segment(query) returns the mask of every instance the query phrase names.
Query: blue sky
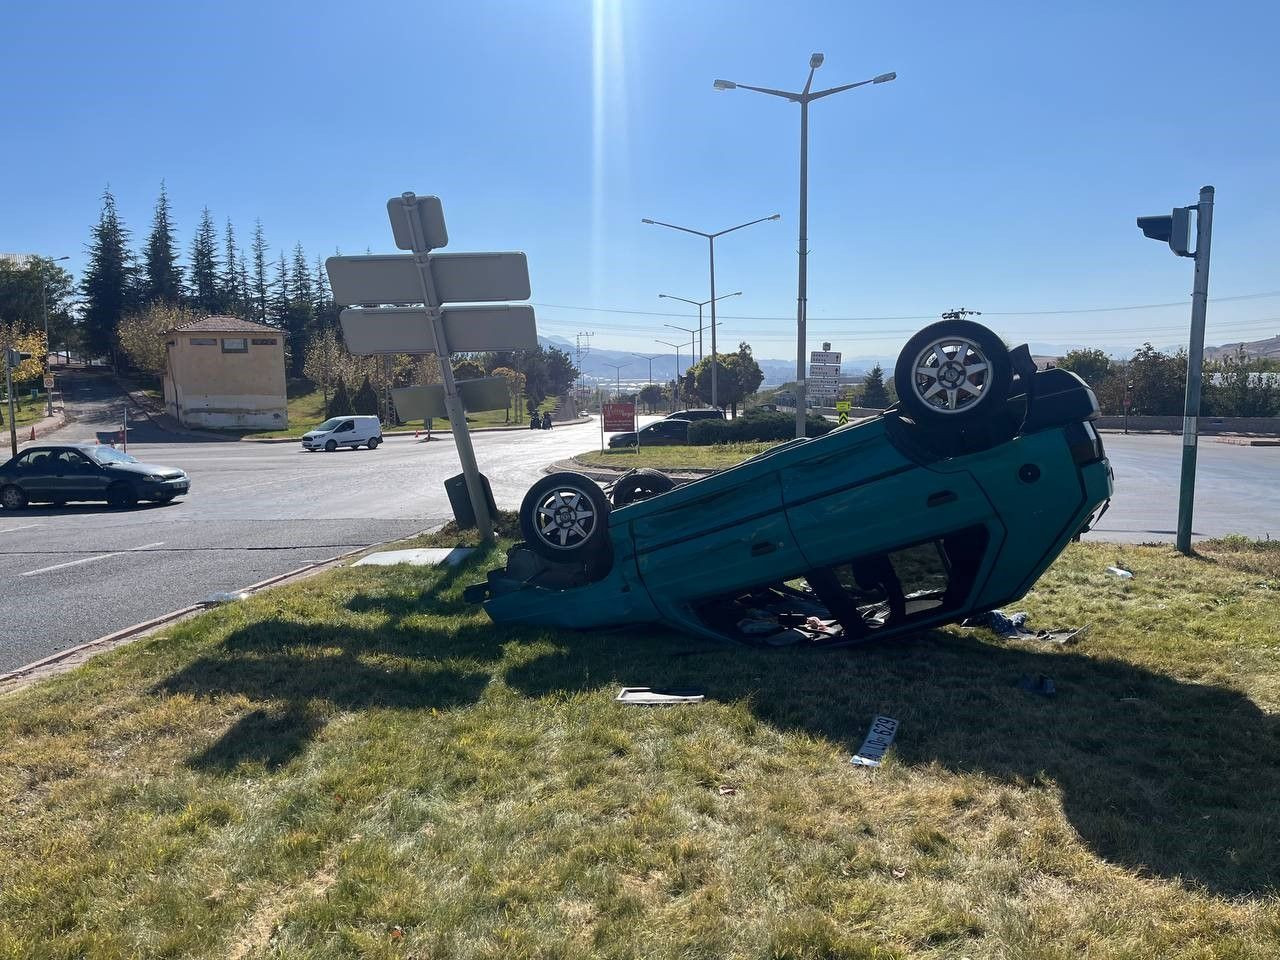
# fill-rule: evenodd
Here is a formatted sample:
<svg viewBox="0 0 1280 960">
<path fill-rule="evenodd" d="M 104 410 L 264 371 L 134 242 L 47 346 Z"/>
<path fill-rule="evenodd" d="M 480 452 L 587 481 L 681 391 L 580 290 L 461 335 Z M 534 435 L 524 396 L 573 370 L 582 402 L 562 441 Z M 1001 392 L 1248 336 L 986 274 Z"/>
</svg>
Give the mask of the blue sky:
<svg viewBox="0 0 1280 960">
<path fill-rule="evenodd" d="M 137 241 L 145 234 L 161 177 L 167 181 L 184 251 L 202 206 L 234 222 L 243 241 L 259 216 L 275 249 L 301 242 L 310 254 L 392 250 L 384 200 L 406 189 L 442 196 L 453 250 L 520 249 L 528 253 L 541 333 L 565 336 L 594 329 L 596 345 L 649 352 L 671 318 L 570 307 L 683 313 L 658 293 L 707 299 L 706 244 L 641 222 L 643 216 L 714 230 L 778 211 L 783 218 L 726 237 L 717 247 L 717 292 L 744 291 L 725 306 L 724 341 L 750 340 L 761 357 L 794 353 L 799 108 L 755 93 L 712 91 L 715 77 L 792 90 L 803 84 L 811 51 L 827 55 L 815 83 L 830 87 L 895 69 L 899 80 L 839 95 L 813 105 L 810 182 L 810 346 L 827 338 L 848 354 L 894 354 L 922 318 L 959 305 L 980 309 L 1007 339 L 1096 344 L 1124 353 L 1147 338 L 1161 346 L 1185 340 L 1186 307 L 1049 315 L 1028 312 L 1186 301 L 1192 266 L 1137 232 L 1133 217 L 1193 202 L 1202 183 L 1217 186 L 1211 297 L 1280 291 L 1280 67 L 1274 54 L 1280 7 L 1266 3 L 893 4 L 547 0 L 540 2 L 225 2 L 13 4 L 0 40 L 0 78 L 7 93 L 0 250 L 72 255 L 76 269 L 108 182 Z M 1210 304 L 1209 343 L 1280 334 L 1280 296 Z"/>
</svg>

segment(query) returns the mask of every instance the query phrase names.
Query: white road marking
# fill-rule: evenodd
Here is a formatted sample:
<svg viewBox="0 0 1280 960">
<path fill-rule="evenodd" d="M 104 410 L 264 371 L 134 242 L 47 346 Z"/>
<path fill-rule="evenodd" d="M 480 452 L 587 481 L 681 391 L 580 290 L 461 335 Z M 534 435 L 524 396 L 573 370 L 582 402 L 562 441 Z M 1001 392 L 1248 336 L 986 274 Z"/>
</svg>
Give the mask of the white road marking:
<svg viewBox="0 0 1280 960">
<path fill-rule="evenodd" d="M 132 552 L 143 551 L 164 545 L 164 542 L 156 542 L 131 548 L 127 550 L 95 555 L 42 568 L 22 573 L 21 576 L 30 576 L 122 555 Z"/>
<path fill-rule="evenodd" d="M 20 526 L 0 529 L 0 533 L 5 533 L 14 532 L 22 530 L 34 528 L 41 525 L 37 523 L 33 523 Z"/>
</svg>

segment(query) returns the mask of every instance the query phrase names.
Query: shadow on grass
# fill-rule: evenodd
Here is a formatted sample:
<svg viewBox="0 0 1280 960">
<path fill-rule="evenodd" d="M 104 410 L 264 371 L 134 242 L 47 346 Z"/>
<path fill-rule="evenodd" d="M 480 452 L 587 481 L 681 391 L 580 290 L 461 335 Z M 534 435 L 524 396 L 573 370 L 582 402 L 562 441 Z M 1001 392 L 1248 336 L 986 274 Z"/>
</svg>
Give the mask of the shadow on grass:
<svg viewBox="0 0 1280 960">
<path fill-rule="evenodd" d="M 564 635 L 561 655 L 546 657 L 511 671 L 506 682 L 530 696 L 596 688 L 612 679 L 620 684 L 699 688 L 716 701 L 748 700 L 756 716 L 770 724 L 828 738 L 853 752 L 877 712 L 902 721 L 896 744 L 898 761 L 912 765 L 936 763 L 952 771 L 977 772 L 1018 786 L 1053 781 L 1060 790 L 1064 812 L 1086 845 L 1110 861 L 1149 875 L 1180 879 L 1228 896 L 1274 892 L 1280 883 L 1280 724 L 1241 693 L 1182 681 L 1119 661 L 1093 659 L 1077 653 L 1031 651 L 970 636 L 934 632 L 901 642 L 842 651 L 704 649 L 700 655 L 676 656 L 690 641 L 656 631 L 647 635 Z M 1020 676 L 1050 675 L 1059 691 L 1052 699 L 1019 690 Z"/>
</svg>

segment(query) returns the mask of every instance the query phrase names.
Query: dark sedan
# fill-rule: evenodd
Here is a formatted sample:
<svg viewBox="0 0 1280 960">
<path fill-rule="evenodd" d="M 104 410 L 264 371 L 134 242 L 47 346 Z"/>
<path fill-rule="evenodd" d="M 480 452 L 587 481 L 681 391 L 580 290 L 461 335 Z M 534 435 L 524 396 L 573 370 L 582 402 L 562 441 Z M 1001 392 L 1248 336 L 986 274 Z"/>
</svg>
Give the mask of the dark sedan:
<svg viewBox="0 0 1280 960">
<path fill-rule="evenodd" d="M 7 510 L 19 510 L 31 502 L 43 502 L 61 505 L 73 501 L 103 501 L 118 507 L 134 505 L 141 500 L 166 503 L 189 491 L 189 479 L 185 472 L 175 468 L 144 463 L 112 447 L 92 444 L 30 447 L 0 467 L 0 506 Z"/>
<path fill-rule="evenodd" d="M 683 445 L 688 443 L 689 421 L 678 419 L 664 419 L 645 426 L 638 433 L 640 447 L 666 445 Z M 637 432 L 625 432 L 611 436 L 608 443 L 611 448 L 635 447 L 637 443 Z"/>
</svg>

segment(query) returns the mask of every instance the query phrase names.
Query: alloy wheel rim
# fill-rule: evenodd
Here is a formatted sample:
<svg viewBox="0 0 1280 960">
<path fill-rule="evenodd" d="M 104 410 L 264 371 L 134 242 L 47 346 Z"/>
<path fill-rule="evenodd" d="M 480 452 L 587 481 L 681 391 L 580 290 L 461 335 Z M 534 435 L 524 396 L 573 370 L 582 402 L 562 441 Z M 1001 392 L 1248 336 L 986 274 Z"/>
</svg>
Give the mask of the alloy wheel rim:
<svg viewBox="0 0 1280 960">
<path fill-rule="evenodd" d="M 535 513 L 535 526 L 539 536 L 548 546 L 558 550 L 572 550 L 582 545 L 593 535 L 597 521 L 597 511 L 587 496 L 577 489 L 567 487 L 553 490 L 541 500 Z"/>
<path fill-rule="evenodd" d="M 991 373 L 990 361 L 980 345 L 971 339 L 960 336 L 947 336 L 934 341 L 919 352 L 913 364 L 912 382 L 917 398 L 939 414 L 952 415 L 965 412 L 982 402 L 986 395 Z"/>
</svg>

